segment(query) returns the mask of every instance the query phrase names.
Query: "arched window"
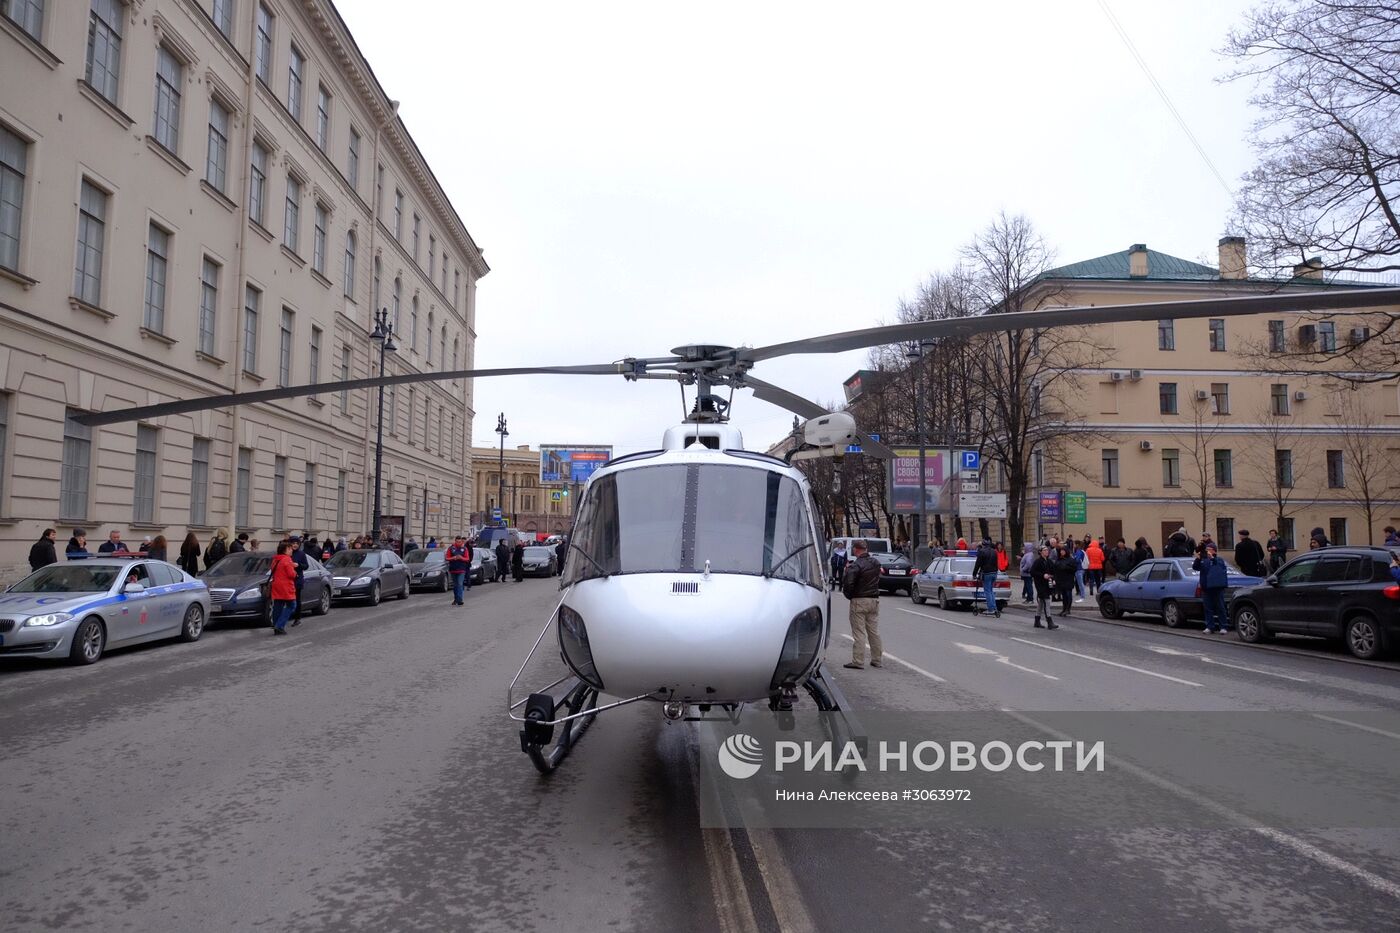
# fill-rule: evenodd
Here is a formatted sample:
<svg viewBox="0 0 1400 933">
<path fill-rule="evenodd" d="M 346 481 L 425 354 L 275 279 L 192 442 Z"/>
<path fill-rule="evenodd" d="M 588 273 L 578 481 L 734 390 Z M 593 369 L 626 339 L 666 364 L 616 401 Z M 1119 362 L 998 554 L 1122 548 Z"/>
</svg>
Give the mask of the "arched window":
<svg viewBox="0 0 1400 933">
<path fill-rule="evenodd" d="M 391 305 L 391 318 L 393 331 L 401 334 L 400 319 L 401 278 L 396 276 L 394 281 Z"/>
<path fill-rule="evenodd" d="M 373 261 L 372 292 L 372 311 L 377 312 L 381 306 L 381 299 L 382 295 L 381 288 L 381 262 L 379 257 L 375 256 Z"/>
<path fill-rule="evenodd" d="M 459 369 L 459 351 L 460 349 L 458 337 L 454 337 L 453 343 L 452 366 L 452 370 L 455 371 Z"/>
<path fill-rule="evenodd" d="M 446 342 L 447 330 L 444 325 L 441 331 L 439 349 L 440 349 L 439 358 L 439 365 L 445 368 L 446 362 Z"/>
<path fill-rule="evenodd" d="M 344 296 L 352 300 L 354 299 L 354 286 L 356 274 L 356 251 L 357 245 L 355 231 L 347 231 L 346 238 L 344 268 L 344 277 L 343 288 Z"/>
<path fill-rule="evenodd" d="M 429 366 L 432 364 L 431 343 L 431 337 L 434 326 L 434 313 L 430 310 L 428 314 L 427 323 L 427 331 L 425 337 L 425 350 L 427 358 L 426 361 Z"/>
<path fill-rule="evenodd" d="M 419 304 L 417 296 L 413 297 L 411 304 L 410 329 L 410 349 L 416 351 L 418 347 L 418 323 L 419 319 L 418 308 Z"/>
</svg>

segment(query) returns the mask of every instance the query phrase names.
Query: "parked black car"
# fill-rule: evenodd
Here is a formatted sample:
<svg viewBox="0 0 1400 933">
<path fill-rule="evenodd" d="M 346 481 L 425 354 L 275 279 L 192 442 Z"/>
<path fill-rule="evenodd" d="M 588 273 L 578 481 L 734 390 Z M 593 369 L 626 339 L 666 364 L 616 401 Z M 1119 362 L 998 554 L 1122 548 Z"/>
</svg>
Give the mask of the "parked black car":
<svg viewBox="0 0 1400 933">
<path fill-rule="evenodd" d="M 1377 658 L 1400 643 L 1400 587 L 1390 573 L 1391 552 L 1384 547 L 1331 547 L 1316 549 L 1289 561 L 1260 585 L 1237 591 L 1231 605 L 1231 617 L 1240 638 L 1247 642 L 1265 641 L 1277 632 L 1343 640 L 1351 654 L 1364 659 Z"/>
<path fill-rule="evenodd" d="M 556 556 L 554 547 L 538 546 L 527 546 L 524 550 L 522 569 L 524 576 L 554 576 L 556 571 Z"/>
<path fill-rule="evenodd" d="M 272 551 L 232 553 L 220 560 L 200 578 L 209 589 L 211 606 L 210 620 L 256 619 L 271 625 L 271 602 L 267 597 Z M 302 598 L 306 609 L 316 616 L 330 611 L 332 592 L 331 573 L 315 558 L 308 555 L 308 567 L 303 576 Z"/>
<path fill-rule="evenodd" d="M 491 549 L 484 547 L 474 547 L 470 574 L 472 585 L 478 585 L 487 582 L 498 582 L 501 578 L 501 572 L 494 553 Z"/>
<path fill-rule="evenodd" d="M 336 553 L 325 566 L 332 572 L 333 594 L 334 599 L 364 599 L 371 605 L 378 605 L 382 597 L 393 596 L 404 600 L 410 595 L 411 581 L 408 568 L 394 551 L 386 549 L 346 549 Z"/>
<path fill-rule="evenodd" d="M 446 561 L 446 550 L 441 548 L 426 549 L 420 548 L 406 552 L 403 558 L 410 575 L 411 585 L 413 589 L 427 589 L 445 593 L 452 587 Z"/>
<path fill-rule="evenodd" d="M 870 552 L 870 556 L 880 564 L 881 574 L 879 585 L 882 592 L 901 592 L 908 595 L 917 572 L 910 561 L 899 553 Z"/>
</svg>

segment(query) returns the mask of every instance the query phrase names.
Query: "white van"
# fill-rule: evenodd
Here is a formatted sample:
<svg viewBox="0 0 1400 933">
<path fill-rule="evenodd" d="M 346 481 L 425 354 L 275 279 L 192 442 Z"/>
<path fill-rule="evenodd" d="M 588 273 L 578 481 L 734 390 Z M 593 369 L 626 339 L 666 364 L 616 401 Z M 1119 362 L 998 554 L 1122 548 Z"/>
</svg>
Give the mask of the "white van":
<svg viewBox="0 0 1400 933">
<path fill-rule="evenodd" d="M 831 539 L 828 557 L 839 547 L 844 547 L 848 555 L 851 556 L 851 543 L 857 540 L 864 540 L 869 551 L 873 553 L 889 553 L 893 551 L 893 546 L 890 539 L 874 537 L 839 537 Z"/>
</svg>

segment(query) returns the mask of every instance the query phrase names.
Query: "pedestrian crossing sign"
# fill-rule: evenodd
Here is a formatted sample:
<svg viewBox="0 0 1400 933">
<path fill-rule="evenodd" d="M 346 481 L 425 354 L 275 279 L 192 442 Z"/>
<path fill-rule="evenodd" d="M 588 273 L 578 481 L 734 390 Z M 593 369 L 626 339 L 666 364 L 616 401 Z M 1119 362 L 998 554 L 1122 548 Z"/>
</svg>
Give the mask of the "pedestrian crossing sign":
<svg viewBox="0 0 1400 933">
<path fill-rule="evenodd" d="M 550 494 L 551 501 L 558 502 L 562 501 L 563 497 L 563 490 L 552 490 Z"/>
</svg>

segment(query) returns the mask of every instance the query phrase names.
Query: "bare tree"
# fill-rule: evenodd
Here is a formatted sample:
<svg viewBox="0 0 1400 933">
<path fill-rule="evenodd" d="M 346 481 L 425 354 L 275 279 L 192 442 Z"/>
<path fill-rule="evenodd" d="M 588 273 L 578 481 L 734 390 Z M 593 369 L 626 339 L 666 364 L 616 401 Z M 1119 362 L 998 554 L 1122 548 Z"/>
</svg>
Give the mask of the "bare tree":
<svg viewBox="0 0 1400 933">
<path fill-rule="evenodd" d="M 1222 425 L 1216 413 L 1214 398 L 1201 399 L 1197 397 L 1191 399 L 1190 422 L 1181 430 L 1174 433 L 1178 446 L 1180 461 L 1180 487 L 1182 496 L 1201 512 L 1200 530 L 1209 530 L 1208 519 L 1211 504 L 1216 498 L 1216 490 L 1219 486 L 1215 466 L 1215 443 L 1222 430 Z"/>
<path fill-rule="evenodd" d="M 1363 395 L 1353 385 L 1338 390 L 1338 411 L 1337 436 L 1343 456 L 1340 496 L 1360 510 L 1366 519 L 1366 544 L 1373 544 L 1377 509 L 1400 490 L 1400 470 L 1394 452 L 1387 449 L 1387 439 L 1395 436 L 1385 433 Z"/>
<path fill-rule="evenodd" d="M 1282 532 L 1286 525 L 1286 520 L 1314 504 L 1317 498 L 1307 492 L 1317 488 L 1312 479 L 1316 459 L 1314 446 L 1306 435 L 1297 430 L 1291 416 L 1280 412 L 1271 401 L 1261 406 L 1254 419 L 1262 426 L 1243 453 L 1243 463 L 1256 475 L 1262 478 L 1261 484 L 1273 506 L 1275 528 Z"/>
</svg>

